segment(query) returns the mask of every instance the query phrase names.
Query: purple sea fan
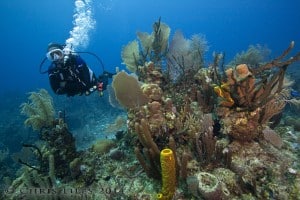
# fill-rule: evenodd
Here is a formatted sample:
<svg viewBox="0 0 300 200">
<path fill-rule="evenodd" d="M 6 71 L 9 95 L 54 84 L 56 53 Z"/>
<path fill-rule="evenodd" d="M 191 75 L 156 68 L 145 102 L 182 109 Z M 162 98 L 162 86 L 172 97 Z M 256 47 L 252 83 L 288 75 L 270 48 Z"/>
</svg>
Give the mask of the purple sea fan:
<svg viewBox="0 0 300 200">
<path fill-rule="evenodd" d="M 191 39 L 186 39 L 180 31 L 176 31 L 170 44 L 169 52 L 167 56 L 168 60 L 168 70 L 171 80 L 176 81 L 180 75 L 185 75 L 189 71 L 195 71 L 195 73 L 199 69 L 204 66 L 204 55 L 208 48 L 207 42 L 204 36 L 197 34 L 192 36 Z"/>
</svg>

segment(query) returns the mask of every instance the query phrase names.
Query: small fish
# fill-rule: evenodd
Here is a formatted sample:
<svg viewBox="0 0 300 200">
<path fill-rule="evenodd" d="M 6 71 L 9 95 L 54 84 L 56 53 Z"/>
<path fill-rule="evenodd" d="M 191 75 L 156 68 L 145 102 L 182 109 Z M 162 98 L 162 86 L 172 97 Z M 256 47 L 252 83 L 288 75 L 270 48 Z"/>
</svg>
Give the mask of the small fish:
<svg viewBox="0 0 300 200">
<path fill-rule="evenodd" d="M 292 90 L 291 93 L 290 93 L 292 97 L 300 97 L 300 92 L 296 91 L 297 90 Z"/>
</svg>

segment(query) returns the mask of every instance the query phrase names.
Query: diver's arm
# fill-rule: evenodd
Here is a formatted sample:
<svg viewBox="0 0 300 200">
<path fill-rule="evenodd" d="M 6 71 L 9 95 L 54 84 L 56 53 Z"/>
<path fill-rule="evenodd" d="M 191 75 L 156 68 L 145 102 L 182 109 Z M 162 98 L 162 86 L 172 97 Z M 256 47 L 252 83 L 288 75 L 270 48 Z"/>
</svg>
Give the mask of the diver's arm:
<svg viewBox="0 0 300 200">
<path fill-rule="evenodd" d="M 54 93 L 59 94 L 63 94 L 65 93 L 63 89 L 61 87 L 61 83 L 59 79 L 56 74 L 49 74 L 49 78 L 50 84 L 51 87 L 54 92 Z"/>
<path fill-rule="evenodd" d="M 86 90 L 87 90 L 95 85 L 96 85 L 96 77 L 94 73 L 87 65 L 83 59 L 79 56 L 77 58 L 76 56 L 76 61 L 78 68 L 76 68 L 80 71 L 79 74 L 81 81 L 85 84 Z"/>
</svg>

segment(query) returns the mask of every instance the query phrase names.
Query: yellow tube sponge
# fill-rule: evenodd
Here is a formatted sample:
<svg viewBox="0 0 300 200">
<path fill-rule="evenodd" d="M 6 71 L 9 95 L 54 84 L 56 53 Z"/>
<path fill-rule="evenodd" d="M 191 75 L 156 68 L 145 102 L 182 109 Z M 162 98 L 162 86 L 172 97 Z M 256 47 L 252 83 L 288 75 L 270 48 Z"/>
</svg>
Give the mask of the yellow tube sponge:
<svg viewBox="0 0 300 200">
<path fill-rule="evenodd" d="M 165 149 L 163 149 L 160 154 L 160 158 L 162 174 L 162 189 L 161 193 L 157 194 L 157 199 L 164 200 L 171 200 L 173 197 L 175 192 L 176 186 L 176 175 L 175 162 L 175 158 L 172 150 L 167 148 Z"/>
</svg>

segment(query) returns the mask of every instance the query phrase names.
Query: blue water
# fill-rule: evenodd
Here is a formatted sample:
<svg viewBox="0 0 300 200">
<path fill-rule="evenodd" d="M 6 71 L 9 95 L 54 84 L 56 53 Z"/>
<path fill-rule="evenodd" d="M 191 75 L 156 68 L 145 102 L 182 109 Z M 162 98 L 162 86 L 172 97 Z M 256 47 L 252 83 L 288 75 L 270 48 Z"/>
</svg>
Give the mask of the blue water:
<svg viewBox="0 0 300 200">
<path fill-rule="evenodd" d="M 228 62 L 236 53 L 247 49 L 248 45 L 253 44 L 267 45 L 272 51 L 272 56 L 279 55 L 289 44 L 292 39 L 297 43 L 295 49 L 300 50 L 300 0 L 266 0 L 262 1 L 256 0 L 232 0 L 224 1 L 212 0 L 208 1 L 200 0 L 148 0 L 95 0 L 91 3 L 93 17 L 96 23 L 95 28 L 88 32 L 89 42 L 85 47 L 79 47 L 80 50 L 90 51 L 95 53 L 101 57 L 107 69 L 114 69 L 115 65 L 124 68 L 121 64 L 120 52 L 123 45 L 136 38 L 136 31 L 151 32 L 152 24 L 160 18 L 171 27 L 171 35 L 177 30 L 181 30 L 187 39 L 194 34 L 200 33 L 206 35 L 210 48 L 206 58 L 211 61 L 213 51 L 225 51 Z M 0 0 L 0 7 L 0 42 L 1 46 L 0 55 L 2 73 L 0 73 L 0 90 L 2 94 L 11 91 L 29 92 L 40 88 L 49 88 L 47 76 L 39 74 L 39 65 L 45 54 L 47 43 L 54 41 L 64 43 L 74 26 L 73 19 L 75 5 L 73 0 Z M 99 65 L 92 56 L 83 55 L 89 65 L 96 73 L 100 73 Z"/>
<path fill-rule="evenodd" d="M 213 61 L 213 52 L 225 52 L 227 64 L 238 52 L 247 50 L 249 45 L 265 45 L 272 51 L 270 59 L 280 55 L 289 45 L 291 41 L 295 41 L 295 47 L 291 55 L 300 51 L 300 0 L 206 0 L 72 0 L 0 0 L 0 70 L 0 154 L 7 151 L 7 155 L 2 163 L 0 155 L 0 195 L 7 186 L 3 181 L 3 177 L 17 178 L 16 172 L 21 166 L 12 160 L 11 155 L 20 151 L 23 143 L 33 144 L 39 140 L 39 134 L 31 129 L 24 126 L 25 117 L 20 112 L 20 104 L 27 101 L 28 93 L 43 88 L 47 89 L 52 95 L 56 113 L 63 110 L 66 114 L 66 122 L 70 131 L 76 140 L 76 148 L 81 149 L 89 148 L 97 139 L 105 137 L 109 138 L 114 137 L 104 132 L 111 123 L 120 116 L 126 116 L 126 112 L 112 107 L 109 103 L 107 92 L 101 98 L 97 95 L 69 97 L 53 95 L 49 86 L 48 75 L 39 73 L 39 67 L 46 54 L 47 45 L 51 42 L 64 43 L 71 39 L 76 51 L 88 51 L 97 54 L 103 62 L 107 71 L 114 71 L 116 66 L 125 69 L 121 59 L 121 51 L 123 46 L 136 38 L 136 31 L 152 33 L 152 24 L 159 19 L 171 28 L 171 39 L 176 30 L 180 30 L 186 38 L 190 38 L 193 34 L 205 34 L 210 49 L 205 56 L 207 64 Z M 97 76 L 101 73 L 100 65 L 96 58 L 86 54 L 81 55 Z M 292 66 L 295 70 L 292 78 L 297 80 L 294 88 L 296 92 L 300 92 L 300 61 Z M 89 1 L 88 11 L 76 10 L 80 7 L 79 1 Z M 290 114 L 300 115 L 298 110 L 288 106 Z M 42 67 L 42 71 L 47 70 L 49 64 L 48 60 Z M 88 18 L 82 21 L 81 14 Z M 75 30 L 75 35 L 70 32 Z"/>
</svg>

